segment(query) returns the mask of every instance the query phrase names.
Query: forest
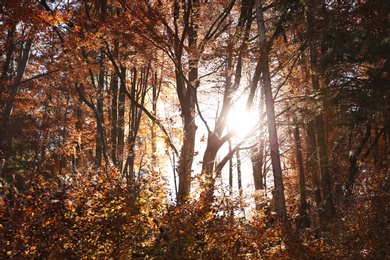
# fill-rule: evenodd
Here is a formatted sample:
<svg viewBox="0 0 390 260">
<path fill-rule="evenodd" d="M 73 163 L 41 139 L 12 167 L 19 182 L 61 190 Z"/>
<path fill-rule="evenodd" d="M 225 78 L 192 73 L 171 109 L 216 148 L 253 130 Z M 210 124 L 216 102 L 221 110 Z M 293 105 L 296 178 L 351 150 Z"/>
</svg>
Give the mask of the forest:
<svg viewBox="0 0 390 260">
<path fill-rule="evenodd" d="M 319 259 L 390 259 L 390 0 L 0 0 L 0 259 Z"/>
</svg>

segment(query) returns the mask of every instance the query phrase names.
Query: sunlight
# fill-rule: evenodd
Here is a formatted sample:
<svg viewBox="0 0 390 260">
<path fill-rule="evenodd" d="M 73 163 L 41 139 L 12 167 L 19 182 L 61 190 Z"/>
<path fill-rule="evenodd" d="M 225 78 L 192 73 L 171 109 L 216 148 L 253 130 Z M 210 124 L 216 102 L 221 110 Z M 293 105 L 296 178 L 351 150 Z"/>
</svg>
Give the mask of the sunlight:
<svg viewBox="0 0 390 260">
<path fill-rule="evenodd" d="M 240 108 L 232 108 L 228 116 L 228 125 L 229 129 L 237 131 L 236 132 L 236 136 L 240 137 L 238 138 L 243 138 L 257 125 L 258 121 L 258 115 L 252 111 L 245 111 L 245 107 L 244 106 Z"/>
</svg>

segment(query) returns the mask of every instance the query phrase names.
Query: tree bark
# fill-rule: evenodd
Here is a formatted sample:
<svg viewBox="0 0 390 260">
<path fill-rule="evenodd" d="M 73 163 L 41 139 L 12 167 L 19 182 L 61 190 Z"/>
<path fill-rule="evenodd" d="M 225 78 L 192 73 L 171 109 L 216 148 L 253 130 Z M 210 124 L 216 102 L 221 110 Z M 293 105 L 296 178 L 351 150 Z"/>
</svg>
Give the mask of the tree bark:
<svg viewBox="0 0 390 260">
<path fill-rule="evenodd" d="M 268 59 L 268 52 L 266 39 L 265 26 L 262 7 L 262 0 L 256 0 L 256 16 L 257 20 L 259 37 L 260 57 L 262 72 L 262 80 L 264 91 L 267 119 L 271 159 L 273 169 L 274 185 L 273 197 L 275 202 L 275 209 L 278 216 L 284 219 L 287 217 L 284 190 L 283 179 L 280 159 L 279 148 L 275 116 L 274 101 L 272 93 L 271 83 Z"/>
<path fill-rule="evenodd" d="M 335 212 L 331 190 L 331 181 L 329 171 L 328 154 L 326 144 L 326 139 L 323 115 L 322 113 L 323 109 L 322 106 L 320 112 L 315 118 L 315 126 L 317 135 L 317 139 L 319 162 L 321 178 L 321 182 L 323 198 L 323 202 L 324 218 L 328 220 L 334 217 Z M 313 5 L 312 1 L 308 1 L 306 6 L 307 31 L 309 39 L 310 63 L 311 75 L 311 79 L 312 87 L 314 91 L 320 91 L 320 84 L 318 75 L 319 71 L 317 64 L 317 48 L 316 48 L 313 36 L 314 36 L 314 22 Z"/>
<path fill-rule="evenodd" d="M 315 125 L 313 121 L 310 121 L 306 126 L 306 156 L 305 154 L 306 160 L 306 171 L 311 178 L 313 189 L 314 197 L 318 211 L 319 220 L 321 223 L 323 219 L 322 204 L 322 199 L 320 186 L 319 182 L 318 171 L 319 167 L 317 147 L 315 131 Z"/>
<path fill-rule="evenodd" d="M 240 150 L 238 150 L 236 151 L 237 165 L 237 180 L 239 195 L 239 202 L 240 210 L 243 210 L 243 197 L 242 180 L 242 176 L 241 163 Z"/>
<path fill-rule="evenodd" d="M 306 197 L 306 185 L 304 167 L 303 161 L 301 141 L 298 123 L 297 123 L 295 118 L 295 127 L 294 125 L 293 133 L 295 145 L 297 163 L 299 175 L 299 187 L 300 195 L 299 212 L 299 216 L 298 225 L 301 227 L 309 227 L 310 225 L 310 220 L 309 220 L 307 211 L 308 207 Z"/>
<path fill-rule="evenodd" d="M 117 165 L 118 151 L 117 147 L 118 145 L 117 141 L 118 115 L 118 79 L 115 74 L 113 76 L 112 74 L 111 85 L 111 93 L 112 97 L 111 102 L 111 155 L 114 163 Z"/>
<path fill-rule="evenodd" d="M 151 101 L 152 105 L 152 111 L 154 115 L 157 115 L 157 103 L 161 87 L 161 81 L 160 79 L 158 83 L 157 75 L 157 71 L 156 73 L 155 71 L 153 79 L 152 99 Z M 151 137 L 152 161 L 153 166 L 158 166 L 156 165 L 157 161 L 157 143 L 156 126 L 155 122 L 152 122 L 151 129 Z"/>
<path fill-rule="evenodd" d="M 126 92 L 125 94 L 126 86 L 126 81 L 122 79 L 126 79 L 126 68 L 122 66 L 121 65 L 120 70 L 121 75 L 120 77 L 121 79 L 119 87 L 118 108 L 118 114 L 117 137 L 117 148 L 118 152 L 117 161 L 117 167 L 122 175 L 123 172 L 124 149 L 125 145 L 125 118 L 126 96 Z"/>
<path fill-rule="evenodd" d="M 263 210 L 263 204 L 261 203 L 263 194 L 261 194 L 261 190 L 265 189 L 266 187 L 264 178 L 265 174 L 265 170 L 263 166 L 265 165 L 265 155 L 264 138 L 260 133 L 259 143 L 251 152 L 251 158 L 253 173 L 254 182 L 255 190 L 255 202 L 256 210 Z M 259 113 L 260 122 L 263 122 L 265 118 L 264 111 L 264 90 L 265 89 L 261 88 L 260 95 L 261 100 L 260 104 Z M 252 96 L 252 89 L 256 89 L 258 87 L 252 86 L 258 84 L 260 77 L 261 71 L 256 71 L 253 79 L 257 78 L 256 83 L 252 81 L 251 94 Z M 248 99 L 247 110 L 250 109 L 252 100 Z M 254 90 L 253 93 L 254 96 Z"/>
<path fill-rule="evenodd" d="M 177 199 L 179 203 L 184 202 L 186 198 L 190 195 L 191 185 L 192 164 L 194 158 L 195 138 L 197 127 L 195 123 L 195 116 L 193 115 L 195 107 L 191 103 L 186 108 L 187 112 L 183 111 L 183 120 L 184 124 L 183 131 L 183 144 L 181 149 L 180 154 L 178 169 L 179 182 L 178 195 Z"/>
<path fill-rule="evenodd" d="M 233 190 L 233 177 L 234 173 L 233 164 L 233 157 L 229 158 L 229 195 L 227 203 L 229 214 L 230 218 L 234 217 L 234 209 Z M 232 144 L 231 140 L 228 140 L 229 153 L 233 152 L 232 151 Z"/>
<path fill-rule="evenodd" d="M 189 64 L 188 83 L 185 85 L 182 73 L 176 69 L 176 75 L 177 89 L 182 111 L 183 125 L 183 143 L 180 155 L 178 168 L 179 182 L 178 197 L 177 199 L 179 203 L 183 203 L 190 194 L 191 188 L 191 183 L 192 165 L 194 157 L 195 143 L 195 139 L 197 128 L 195 123 L 196 103 L 196 90 L 199 84 L 198 74 L 199 52 L 197 44 L 198 37 L 199 15 L 199 0 L 189 1 L 189 10 L 191 15 L 188 28 L 189 56 Z"/>
<path fill-rule="evenodd" d="M 262 195 L 261 192 L 264 188 L 265 190 L 264 179 L 264 173 L 263 169 L 264 159 L 264 141 L 261 137 L 260 142 L 260 144 L 254 148 L 251 152 L 251 156 L 252 170 L 253 177 L 255 189 L 255 202 L 256 210 L 261 210 L 262 208 L 261 199 Z"/>
</svg>

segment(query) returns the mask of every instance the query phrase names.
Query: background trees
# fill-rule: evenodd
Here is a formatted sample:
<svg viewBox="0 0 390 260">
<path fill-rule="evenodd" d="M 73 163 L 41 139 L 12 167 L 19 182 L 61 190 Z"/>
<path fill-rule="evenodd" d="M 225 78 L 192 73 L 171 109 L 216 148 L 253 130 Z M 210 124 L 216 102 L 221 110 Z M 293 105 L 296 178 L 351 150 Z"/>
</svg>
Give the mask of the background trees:
<svg viewBox="0 0 390 260">
<path fill-rule="evenodd" d="M 109 0 L 87 1 L 36 1 L 20 0 L 1 4 L 0 181 L 1 230 L 4 235 L 1 255 L 10 258 L 60 258 L 64 255 L 77 259 L 88 256 L 103 258 L 215 258 L 222 259 L 315 257 L 354 259 L 364 257 L 376 259 L 388 256 L 389 181 L 388 177 L 389 97 L 389 4 L 385 1 L 205 1 L 123 1 Z M 246 134 L 239 133 L 240 117 L 231 117 L 241 109 L 242 117 L 253 112 L 259 120 L 245 127 Z M 237 209 L 244 209 L 251 218 L 238 220 Z M 253 201 L 251 188 L 266 194 Z M 230 160 L 230 176 L 224 168 Z M 233 174 L 239 175 L 237 186 L 233 181 Z M 254 184 L 248 187 L 242 184 L 253 179 Z"/>
</svg>

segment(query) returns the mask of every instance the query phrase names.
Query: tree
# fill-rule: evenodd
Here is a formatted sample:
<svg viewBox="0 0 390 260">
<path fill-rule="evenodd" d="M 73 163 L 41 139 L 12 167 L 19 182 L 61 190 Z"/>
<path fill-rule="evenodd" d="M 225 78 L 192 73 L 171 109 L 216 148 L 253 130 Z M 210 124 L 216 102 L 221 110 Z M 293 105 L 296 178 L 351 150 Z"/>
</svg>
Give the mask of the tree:
<svg viewBox="0 0 390 260">
<path fill-rule="evenodd" d="M 338 155 L 349 162 L 346 176 L 344 180 L 346 184 L 345 194 L 346 198 L 351 199 L 352 191 L 359 172 L 366 169 L 362 167 L 371 153 L 373 148 L 378 145 L 378 140 L 385 134 L 387 127 L 387 117 L 382 113 L 387 110 L 386 87 L 388 80 L 382 73 L 388 66 L 388 59 L 382 60 L 382 51 L 386 51 L 389 47 L 385 40 L 387 32 L 384 26 L 388 21 L 383 20 L 379 14 L 386 11 L 389 7 L 387 3 L 379 1 L 374 3 L 347 4 L 343 7 L 337 4 L 334 10 L 328 10 L 332 27 L 323 33 L 322 48 L 324 54 L 320 64 L 325 68 L 331 67 L 336 68 L 332 73 L 329 68 L 324 70 L 325 76 L 328 80 L 329 87 L 336 90 L 331 103 L 336 105 L 336 124 L 348 126 L 337 134 L 344 137 L 338 140 L 336 151 Z M 336 41 L 344 43 L 336 50 L 332 50 L 329 45 Z M 347 17 L 344 22 L 333 20 L 341 16 Z M 340 166 L 340 161 L 336 161 L 336 165 Z M 337 26 L 339 30 L 331 30 Z M 338 78 L 337 82 L 332 80 Z M 377 6 L 381 6 L 379 11 Z"/>
<path fill-rule="evenodd" d="M 314 122 L 316 131 L 318 154 L 319 169 L 321 176 L 321 182 L 323 201 L 324 218 L 328 220 L 334 216 L 335 212 L 333 202 L 333 198 L 331 192 L 331 183 L 329 171 L 328 155 L 326 143 L 325 129 L 324 122 L 324 118 L 322 112 L 323 108 L 319 108 L 321 109 L 319 114 L 315 116 Z M 315 3 L 310 1 L 306 3 L 307 31 L 309 39 L 309 55 L 310 67 L 311 81 L 312 87 L 315 92 L 322 92 L 321 98 L 327 99 L 320 87 L 319 74 L 321 73 L 317 63 L 317 52 L 313 36 L 314 36 L 314 24 L 315 20 L 314 13 Z"/>
<path fill-rule="evenodd" d="M 59 39 L 55 33 L 55 26 L 62 16 L 53 14 L 47 15 L 45 10 L 38 3 L 31 1 L 15 1 L 11 3 L 4 3 L 1 8 L 3 27 L 0 53 L 3 58 L 1 65 L 2 72 L 1 76 L 0 141 L 0 152 L 1 162 L 0 174 L 9 184 L 15 183 L 18 188 L 22 189 L 31 184 L 32 178 L 38 170 L 43 171 L 48 170 L 55 171 L 48 162 L 58 155 L 59 173 L 63 167 L 64 150 L 60 151 L 58 145 L 63 145 L 63 138 L 68 136 L 69 132 L 66 126 L 62 129 L 58 126 L 50 125 L 51 119 L 55 117 L 60 126 L 66 120 L 64 117 L 71 107 L 65 105 L 62 110 L 58 108 L 55 101 L 59 101 L 58 107 L 63 103 L 68 105 L 68 97 L 57 99 L 53 96 L 54 102 L 45 100 L 46 94 L 51 95 L 54 91 L 46 91 L 40 88 L 44 85 L 52 85 L 48 78 L 55 76 L 58 71 L 52 64 L 45 64 L 44 61 L 59 44 Z M 52 158 L 46 154 L 50 151 L 52 154 Z M 27 173 L 24 169 L 31 169 Z"/>
<path fill-rule="evenodd" d="M 0 258 L 11 259 L 113 258 L 190 259 L 288 259 L 313 258 L 334 259 L 388 259 L 389 237 L 389 98 L 390 4 L 387 0 L 353 1 L 244 0 L 240 1 L 162 1 L 77 0 L 71 1 L 2 1 L 0 9 L 0 82 L 0 226 L 2 237 Z M 271 208 L 263 207 L 258 199 L 246 201 L 246 181 L 251 180 L 256 190 L 268 188 L 264 178 L 273 170 L 274 189 Z M 235 126 L 242 123 L 232 119 L 239 107 L 258 114 L 259 122 L 243 136 Z M 237 174 L 237 203 L 232 204 L 233 188 L 233 172 Z M 244 207 L 251 219 L 237 218 L 234 213 Z M 229 163 L 229 183 L 225 185 L 224 166 Z M 179 173 L 179 190 L 175 183 Z M 180 154 L 175 148 L 181 144 Z"/>
<path fill-rule="evenodd" d="M 202 172 L 205 176 L 205 196 L 202 198 L 208 203 L 212 202 L 215 182 L 216 178 L 220 176 L 220 171 L 214 171 L 215 162 L 218 151 L 223 145 L 235 135 L 234 130 L 231 130 L 224 134 L 227 126 L 228 115 L 233 105 L 234 101 L 233 99 L 241 83 L 244 54 L 247 48 L 250 31 L 253 19 L 252 18 L 253 1 L 244 1 L 241 6 L 240 13 L 240 17 L 233 34 L 231 38 L 229 36 L 226 50 L 225 85 L 223 89 L 223 100 L 221 106 L 221 110 L 216 119 L 214 130 L 211 131 L 208 123 L 203 118 L 203 121 L 208 131 L 207 144 L 203 157 L 202 166 Z M 234 46 L 239 43 L 238 47 Z M 235 74 L 231 72 L 235 70 Z"/>
<path fill-rule="evenodd" d="M 275 118 L 274 103 L 271 84 L 268 59 L 268 47 L 266 39 L 264 18 L 263 17 L 263 9 L 261 0 L 256 0 L 256 15 L 259 34 L 260 60 L 260 65 L 262 69 L 262 80 L 264 91 L 268 128 L 270 150 L 274 179 L 274 187 L 273 196 L 275 203 L 275 208 L 279 217 L 283 218 L 287 218 L 282 172 L 280 159 L 278 139 Z"/>
<path fill-rule="evenodd" d="M 302 148 L 301 141 L 299 126 L 295 118 L 295 125 L 293 131 L 293 135 L 295 144 L 294 144 L 296 149 L 295 154 L 296 152 L 296 159 L 298 168 L 299 176 L 299 191 L 300 195 L 299 212 L 299 217 L 298 224 L 303 227 L 308 227 L 310 224 L 310 222 L 308 214 L 308 207 L 306 195 L 306 181 L 304 167 L 302 152 Z"/>
<path fill-rule="evenodd" d="M 189 1 L 181 4 L 177 1 L 167 5 L 171 8 L 162 8 L 162 3 L 140 5 L 136 7 L 134 6 L 125 6 L 141 26 L 151 29 L 146 31 L 143 30 L 139 32 L 140 35 L 165 52 L 171 60 L 175 67 L 175 83 L 177 92 L 177 96 L 180 103 L 180 111 L 183 123 L 183 135 L 177 171 L 179 177 L 178 202 L 184 202 L 190 194 L 192 169 L 195 150 L 195 139 L 197 127 L 195 119 L 197 111 L 196 107 L 197 99 L 197 92 L 200 86 L 199 67 L 199 62 L 208 45 L 217 39 L 225 29 L 227 16 L 234 5 L 235 0 L 228 3 L 201 3 L 198 1 Z M 212 8 L 213 12 L 202 12 L 206 8 Z M 153 16 L 157 20 L 151 20 L 145 16 L 149 17 Z M 212 18 L 206 22 L 206 17 Z M 204 22 L 200 25 L 200 18 Z M 215 14 L 216 18 L 210 16 Z"/>
</svg>

